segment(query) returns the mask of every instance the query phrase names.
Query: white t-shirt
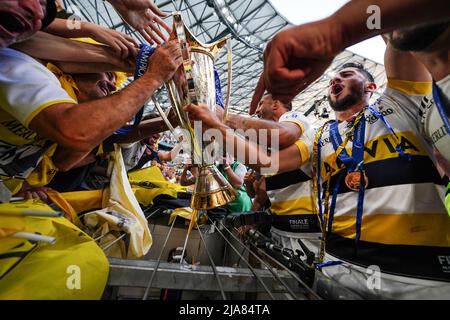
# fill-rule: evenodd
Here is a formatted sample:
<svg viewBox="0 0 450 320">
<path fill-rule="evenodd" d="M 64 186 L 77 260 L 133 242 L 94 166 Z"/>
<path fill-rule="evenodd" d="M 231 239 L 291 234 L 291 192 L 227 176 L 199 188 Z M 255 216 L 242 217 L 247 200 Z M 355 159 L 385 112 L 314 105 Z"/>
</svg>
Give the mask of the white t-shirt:
<svg viewBox="0 0 450 320">
<path fill-rule="evenodd" d="M 18 178 L 26 178 L 38 164 L 44 152 L 53 143 L 40 137 L 34 132 L 28 128 L 30 122 L 39 112 L 52 105 L 60 103 L 76 103 L 61 86 L 59 81 L 47 68 L 31 57 L 18 51 L 7 48 L 0 48 L 0 176 L 14 176 Z"/>
<path fill-rule="evenodd" d="M 137 142 L 126 144 L 121 144 L 123 160 L 127 171 L 135 167 L 138 163 L 141 158 L 144 154 L 147 147 L 147 146 L 139 141 Z"/>
</svg>

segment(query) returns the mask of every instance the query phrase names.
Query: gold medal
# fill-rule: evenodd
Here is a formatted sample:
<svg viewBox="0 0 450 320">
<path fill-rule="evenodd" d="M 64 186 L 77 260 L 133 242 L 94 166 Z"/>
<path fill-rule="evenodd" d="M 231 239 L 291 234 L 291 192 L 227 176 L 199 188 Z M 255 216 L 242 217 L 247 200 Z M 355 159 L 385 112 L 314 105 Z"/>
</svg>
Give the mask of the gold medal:
<svg viewBox="0 0 450 320">
<path fill-rule="evenodd" d="M 350 190 L 358 192 L 360 190 L 360 186 L 361 172 L 357 171 L 352 171 L 354 172 L 348 172 L 345 178 L 345 183 L 346 185 Z M 364 180 L 364 185 L 366 189 L 368 186 L 368 179 L 364 172 L 362 172 L 362 173 Z"/>
</svg>

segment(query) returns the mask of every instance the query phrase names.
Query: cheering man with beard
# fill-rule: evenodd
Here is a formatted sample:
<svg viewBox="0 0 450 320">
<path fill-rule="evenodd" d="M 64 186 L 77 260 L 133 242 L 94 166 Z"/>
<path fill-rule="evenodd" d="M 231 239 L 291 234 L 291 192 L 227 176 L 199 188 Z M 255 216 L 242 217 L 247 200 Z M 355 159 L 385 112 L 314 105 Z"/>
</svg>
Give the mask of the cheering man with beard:
<svg viewBox="0 0 450 320">
<path fill-rule="evenodd" d="M 338 121 L 321 128 L 316 140 L 316 168 L 321 220 L 326 232 L 324 251 L 327 259 L 345 261 L 345 265 L 324 267 L 323 272 L 338 279 L 342 283 L 372 298 L 450 298 L 449 247 L 450 222 L 444 211 L 442 181 L 433 164 L 435 159 L 429 143 L 423 138 L 428 116 L 421 104 L 425 96 L 431 93 L 431 78 L 426 69 L 415 60 L 412 54 L 396 52 L 388 45 L 385 65 L 388 78 L 388 87 L 378 102 L 369 109 L 368 99 L 375 86 L 360 68 L 343 68 L 330 84 L 330 100 L 336 111 Z M 284 30 L 276 35 L 267 46 L 264 55 L 264 71 L 255 91 L 250 112 L 254 111 L 263 92 L 267 90 L 278 100 L 289 101 L 324 73 L 335 56 L 347 47 L 372 36 L 412 25 L 448 20 L 449 10 L 448 1 L 401 0 L 395 1 L 373 0 L 359 0 L 349 2 L 328 18 Z M 444 110 L 446 103 L 446 84 L 448 53 L 448 43 L 442 34 L 439 38 L 422 34 L 414 41 L 429 53 L 428 61 L 421 60 L 432 74 Z M 378 7 L 382 22 L 378 28 L 368 28 L 368 7 Z M 446 137 L 438 130 L 437 135 L 431 136 L 434 145 L 442 150 L 440 146 Z M 440 122 L 429 121 L 434 125 Z M 441 115 L 443 122 L 447 118 Z"/>
<path fill-rule="evenodd" d="M 373 105 L 369 105 L 369 99 L 376 87 L 373 77 L 361 66 L 347 63 L 330 82 L 329 103 L 335 112 L 337 121 L 325 125 L 319 129 L 314 143 L 316 180 L 319 212 L 324 231 L 322 253 L 326 260 L 341 261 L 341 264 L 322 268 L 323 272 L 368 298 L 442 298 L 450 293 L 449 275 L 446 271 L 446 261 L 440 258 L 450 255 L 450 244 L 448 239 L 450 225 L 443 202 L 443 181 L 435 168 L 431 149 L 422 136 L 419 112 L 421 100 L 430 90 L 429 73 L 408 53 L 394 53 L 389 45 L 384 58 L 389 85 L 383 95 Z M 409 68 L 400 68 L 406 64 Z"/>
<path fill-rule="evenodd" d="M 326 263 L 322 268 L 323 273 L 367 298 L 392 298 L 396 299 L 417 298 L 450 298 L 450 279 L 446 257 L 450 256 L 450 224 L 443 201 L 444 191 L 443 182 L 435 167 L 432 149 L 422 137 L 419 113 L 421 99 L 430 91 L 430 76 L 426 69 L 409 53 L 391 54 L 392 47 L 388 46 L 385 61 L 388 83 L 387 89 L 373 105 L 369 105 L 369 99 L 377 87 L 372 76 L 361 65 L 354 63 L 344 65 L 330 82 L 329 91 L 329 101 L 336 114 L 336 121 L 328 123 L 319 129 L 315 138 L 313 152 L 313 167 L 319 216 L 324 233 L 321 251 L 321 256 Z M 292 170 L 283 152 L 274 152 L 268 157 L 251 143 L 235 135 L 211 113 L 206 108 L 189 105 L 185 108 L 193 119 L 203 121 L 203 127 L 219 128 L 228 146 L 234 144 L 235 150 L 246 150 L 245 158 L 258 152 L 258 163 L 250 166 L 259 170 L 264 162 L 279 161 L 280 172 Z M 399 71 L 395 67 L 400 59 L 410 67 Z"/>
</svg>

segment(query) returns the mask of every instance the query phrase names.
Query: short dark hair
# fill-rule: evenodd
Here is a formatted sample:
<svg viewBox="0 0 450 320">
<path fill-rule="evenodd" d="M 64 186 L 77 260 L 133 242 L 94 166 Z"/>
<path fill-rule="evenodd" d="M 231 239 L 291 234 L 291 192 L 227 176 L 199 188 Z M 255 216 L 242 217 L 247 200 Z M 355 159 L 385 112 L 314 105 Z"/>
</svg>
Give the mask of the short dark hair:
<svg viewBox="0 0 450 320">
<path fill-rule="evenodd" d="M 292 111 L 292 101 L 290 101 L 287 103 L 285 103 L 280 100 L 274 99 L 280 102 L 282 106 L 286 108 L 288 112 L 289 111 Z M 266 91 L 265 93 L 264 91 L 263 97 L 268 96 L 270 95 L 270 99 L 271 97 L 272 101 L 274 101 L 273 97 L 271 93 Z M 260 102 L 261 103 L 262 99 Z"/>
<path fill-rule="evenodd" d="M 292 101 L 291 101 L 287 103 L 283 103 L 282 101 L 278 100 L 276 101 L 279 101 L 282 105 L 282 106 L 286 108 L 289 111 L 293 110 L 292 109 Z M 269 95 L 270 95 L 272 100 L 274 100 L 272 94 L 266 91 L 263 96 L 263 97 Z"/>
<path fill-rule="evenodd" d="M 289 103 L 283 103 L 283 105 L 288 111 L 292 111 L 292 102 L 287 102 Z"/>
<path fill-rule="evenodd" d="M 361 63 L 355 62 L 348 62 L 350 63 L 346 63 L 340 67 L 339 71 L 340 71 L 347 68 L 355 68 L 359 70 L 369 82 L 375 82 L 373 75 L 368 71 L 367 71 Z"/>
</svg>

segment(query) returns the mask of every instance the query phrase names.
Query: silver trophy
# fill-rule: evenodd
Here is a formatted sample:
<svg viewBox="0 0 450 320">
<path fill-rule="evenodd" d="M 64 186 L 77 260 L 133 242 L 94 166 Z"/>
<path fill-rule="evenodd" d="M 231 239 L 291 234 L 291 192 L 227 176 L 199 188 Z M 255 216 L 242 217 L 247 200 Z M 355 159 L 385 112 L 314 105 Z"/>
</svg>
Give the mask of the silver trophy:
<svg viewBox="0 0 450 320">
<path fill-rule="evenodd" d="M 176 113 L 180 125 L 189 136 L 191 147 L 191 162 L 199 165 L 199 173 L 196 179 L 195 188 L 191 200 L 191 208 L 197 210 L 204 210 L 221 206 L 235 199 L 236 191 L 217 169 L 215 165 L 215 158 L 204 149 L 214 150 L 217 142 L 213 139 L 209 141 L 202 141 L 202 136 L 195 132 L 183 107 L 188 104 L 206 104 L 214 113 L 216 106 L 216 91 L 214 71 L 214 62 L 221 48 L 230 44 L 230 35 L 210 44 L 204 44 L 194 37 L 182 20 L 181 13 L 175 12 L 173 16 L 173 31 L 169 36 L 169 40 L 178 40 L 183 56 L 183 62 L 172 78 L 165 84 L 169 95 L 170 102 Z M 226 114 L 230 91 L 231 79 L 231 47 L 229 47 L 228 93 L 226 100 L 224 114 Z M 155 105 L 163 118 L 167 119 L 163 114 L 162 110 L 157 101 L 154 100 Z M 168 127 L 172 129 L 171 124 L 167 123 Z"/>
</svg>

